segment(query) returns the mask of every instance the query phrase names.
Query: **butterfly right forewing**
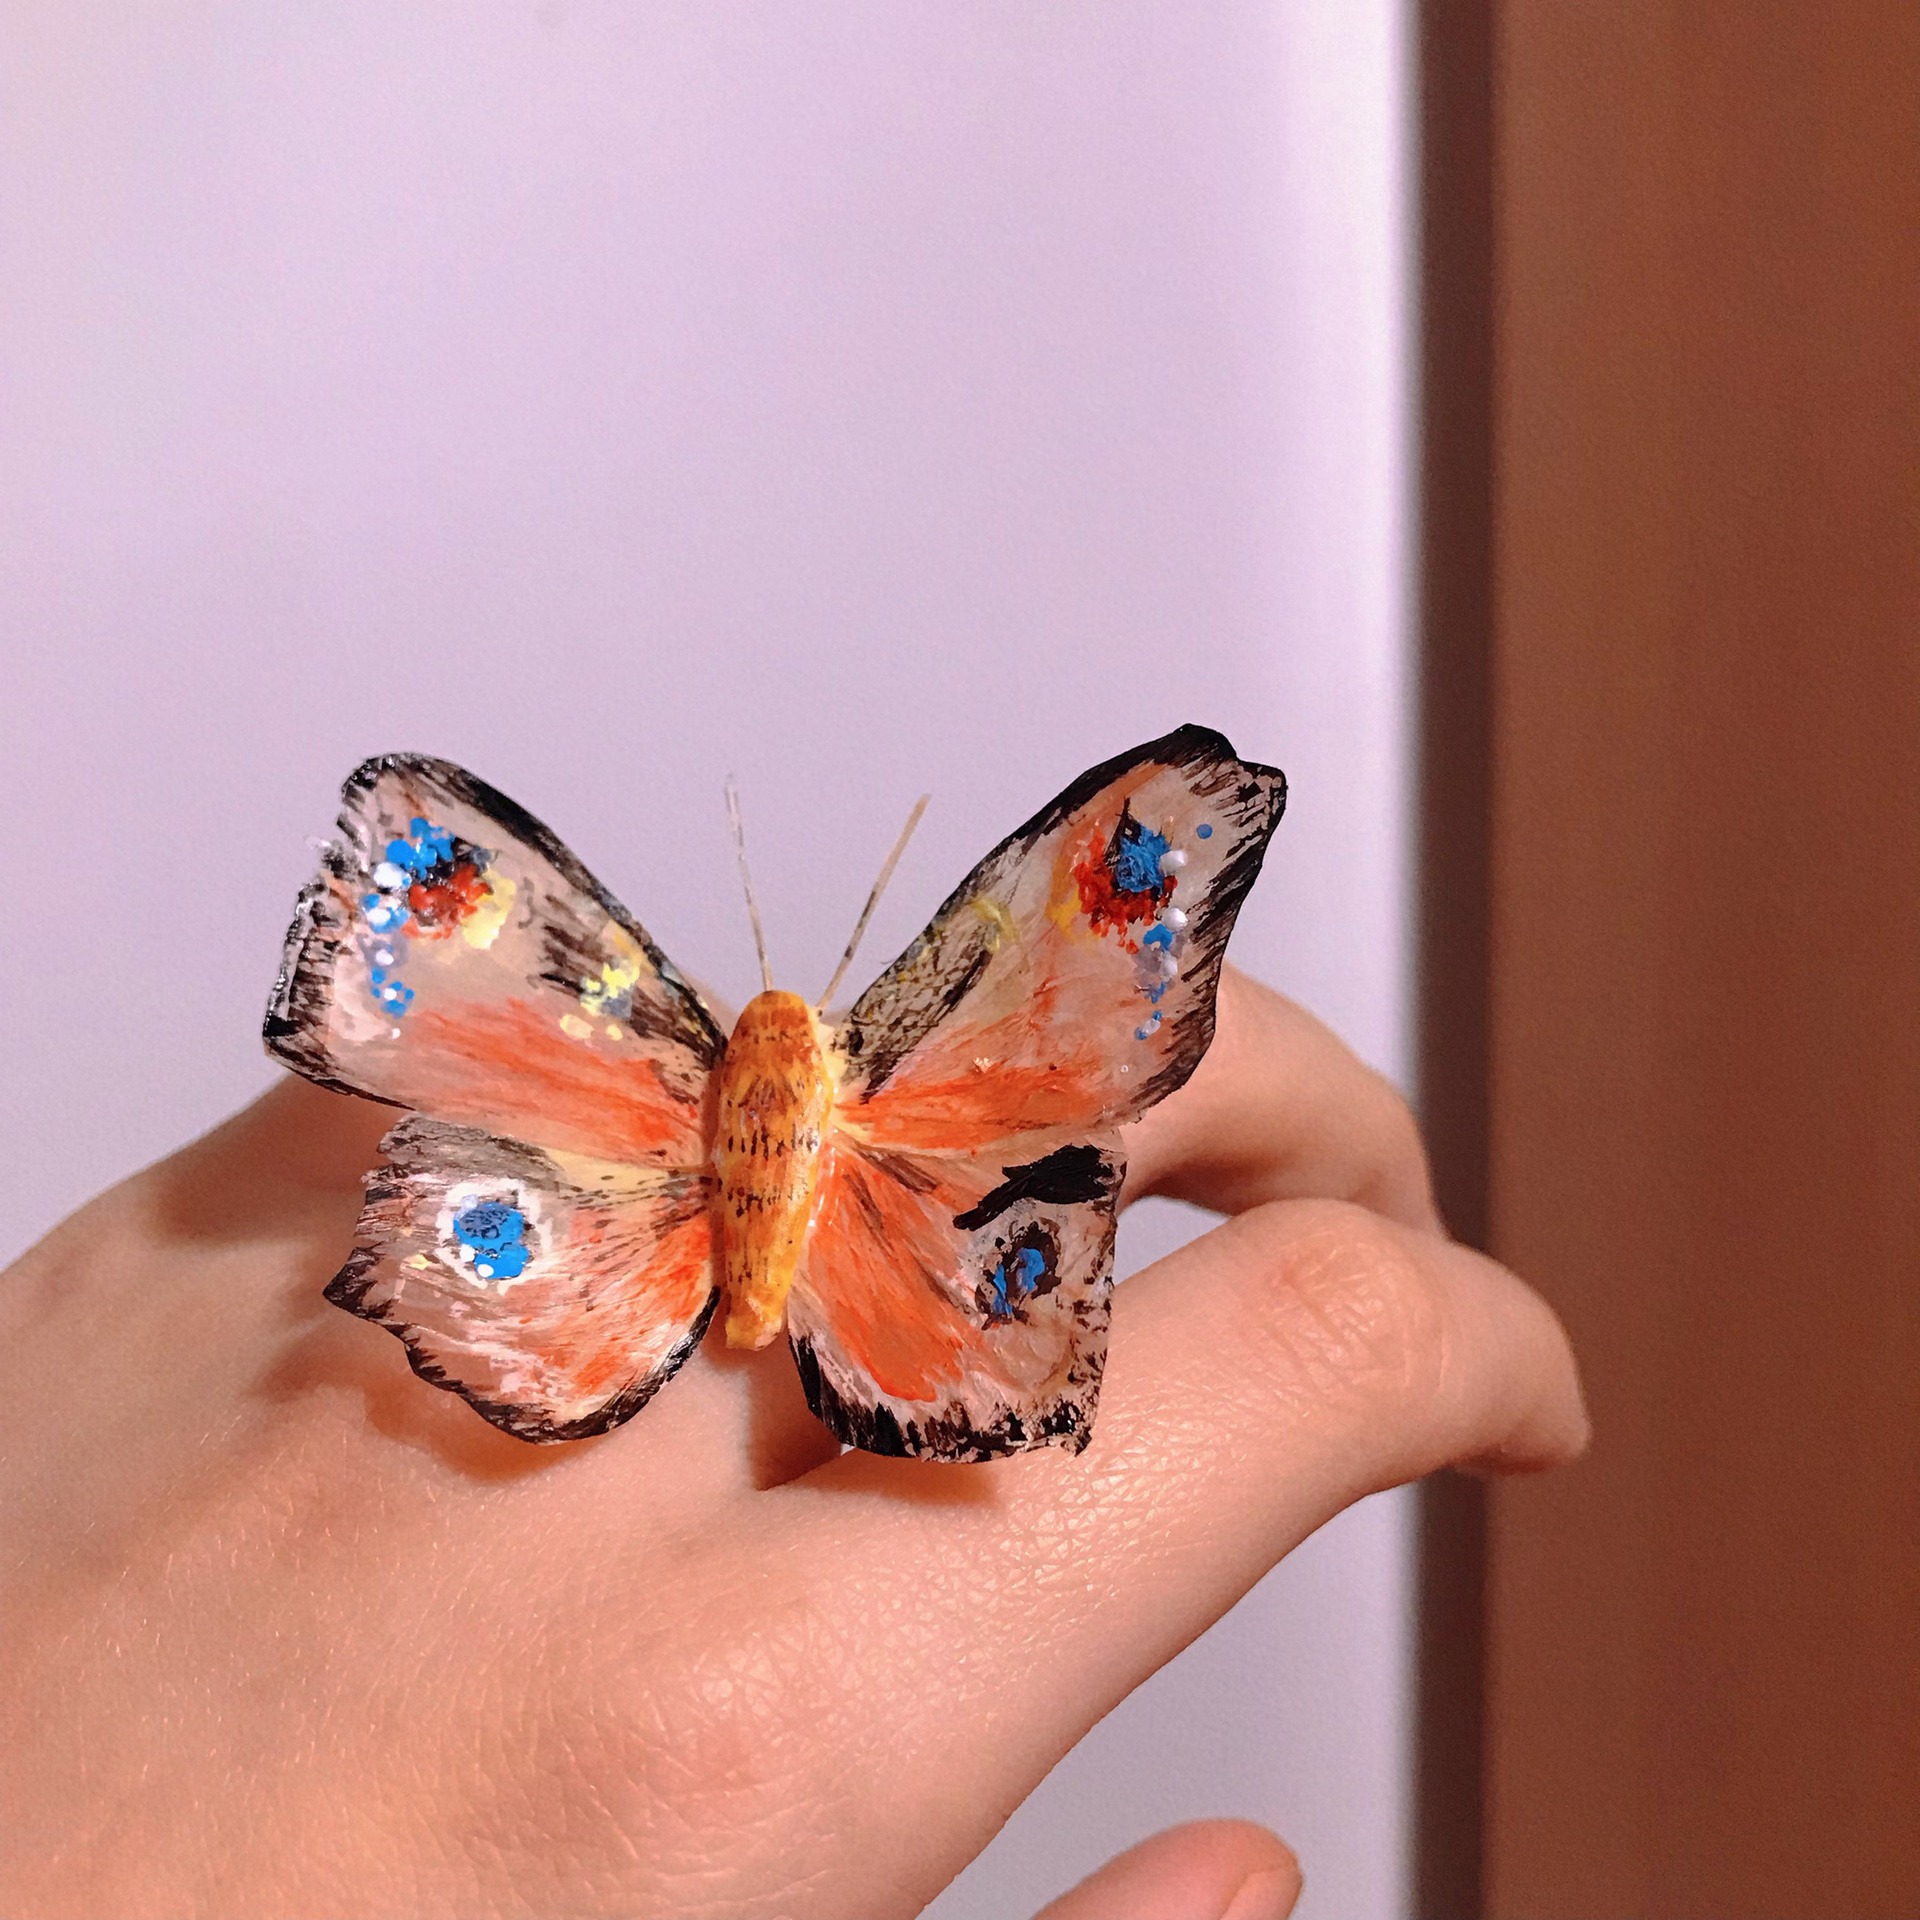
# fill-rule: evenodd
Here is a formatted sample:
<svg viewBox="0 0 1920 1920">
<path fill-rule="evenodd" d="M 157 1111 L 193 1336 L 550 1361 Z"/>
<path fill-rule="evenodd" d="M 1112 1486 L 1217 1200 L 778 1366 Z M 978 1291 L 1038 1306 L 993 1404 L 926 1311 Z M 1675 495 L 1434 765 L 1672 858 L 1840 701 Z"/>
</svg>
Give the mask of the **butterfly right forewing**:
<svg viewBox="0 0 1920 1920">
<path fill-rule="evenodd" d="M 1278 771 L 1238 760 L 1222 735 L 1188 726 L 1090 771 L 983 860 L 914 943 L 854 1004 L 838 1037 L 846 1065 L 833 1118 L 829 1172 L 788 1317 L 796 1354 L 815 1411 L 854 1445 L 939 1459 L 979 1459 L 1046 1443 L 1081 1448 L 1090 1435 L 1105 1347 L 1115 1212 L 1123 1164 L 1116 1130 L 1184 1083 L 1210 1043 L 1223 950 L 1285 802 Z"/>
<path fill-rule="evenodd" d="M 1222 735 L 1187 726 L 1088 772 L 978 864 L 911 946 L 857 1000 L 843 1026 L 842 1120 L 867 1141 L 933 1151 L 965 1151 L 1030 1132 L 1089 1133 L 1133 1119 L 1185 1082 L 1212 1039 L 1216 984 L 1228 939 L 1285 803 L 1285 781 L 1277 770 L 1238 760 Z"/>
</svg>

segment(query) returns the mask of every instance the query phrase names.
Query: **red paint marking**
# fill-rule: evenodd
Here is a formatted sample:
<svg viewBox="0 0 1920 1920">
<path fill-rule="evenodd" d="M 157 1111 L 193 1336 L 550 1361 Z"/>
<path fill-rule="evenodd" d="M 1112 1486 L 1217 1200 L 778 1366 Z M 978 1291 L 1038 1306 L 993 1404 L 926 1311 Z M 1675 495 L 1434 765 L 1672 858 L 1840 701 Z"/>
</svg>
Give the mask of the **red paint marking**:
<svg viewBox="0 0 1920 1920">
<path fill-rule="evenodd" d="M 1097 933 L 1109 925 L 1119 932 L 1126 951 L 1137 951 L 1138 941 L 1125 931 L 1132 923 L 1152 921 L 1160 909 L 1171 897 L 1177 881 L 1168 875 L 1159 888 L 1130 894 L 1117 888 L 1108 858 L 1107 840 L 1096 830 L 1071 870 L 1079 890 L 1081 908 Z"/>
<path fill-rule="evenodd" d="M 408 902 L 412 915 L 408 929 L 432 938 L 445 938 L 474 913 L 491 895 L 491 889 L 474 863 L 466 860 L 456 865 L 447 879 L 430 884 L 416 880 L 409 889 Z"/>
</svg>

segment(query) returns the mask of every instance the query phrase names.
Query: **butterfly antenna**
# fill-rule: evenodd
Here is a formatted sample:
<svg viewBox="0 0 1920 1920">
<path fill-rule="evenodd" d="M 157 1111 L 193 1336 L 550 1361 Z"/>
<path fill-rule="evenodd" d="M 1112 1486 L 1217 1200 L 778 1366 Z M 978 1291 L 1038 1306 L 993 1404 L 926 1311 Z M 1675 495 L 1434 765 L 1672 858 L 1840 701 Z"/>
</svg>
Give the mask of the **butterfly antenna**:
<svg viewBox="0 0 1920 1920">
<path fill-rule="evenodd" d="M 915 803 L 867 898 L 854 930 L 832 978 L 817 1003 L 822 1009 L 827 1006 L 850 966 L 872 915 L 930 800 L 930 795 L 923 794 Z"/>
<path fill-rule="evenodd" d="M 725 789 L 728 814 L 756 947 L 764 991 L 772 991 L 774 983 L 769 961 L 761 918 L 752 884 L 745 845 L 743 822 L 737 783 L 729 774 Z"/>
</svg>

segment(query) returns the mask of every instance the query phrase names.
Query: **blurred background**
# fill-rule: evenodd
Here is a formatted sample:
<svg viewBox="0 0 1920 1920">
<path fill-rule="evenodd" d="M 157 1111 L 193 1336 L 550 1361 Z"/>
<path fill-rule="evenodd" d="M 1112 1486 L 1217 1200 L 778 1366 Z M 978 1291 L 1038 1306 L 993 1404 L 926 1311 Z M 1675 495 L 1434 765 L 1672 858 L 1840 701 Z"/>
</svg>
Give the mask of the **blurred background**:
<svg viewBox="0 0 1920 1920">
<path fill-rule="evenodd" d="M 1416 1908 L 1421 1914 L 1872 1917 L 1920 1914 L 1920 629 L 1920 10 L 1907 1 L 1424 0 L 1419 18 L 1422 286 L 1420 1085 L 1444 1205 L 1455 1226 L 1533 1278 L 1563 1315 L 1581 1360 L 1597 1436 L 1588 1460 L 1533 1484 L 1430 1483 L 1423 1498 Z"/>
<path fill-rule="evenodd" d="M 754 981 L 718 793 L 739 772 L 778 973 L 816 991 L 912 796 L 937 796 L 866 952 L 876 968 L 981 852 L 1087 763 L 1192 718 L 1289 771 L 1293 798 L 1234 955 L 1311 1006 L 1419 1098 L 1449 1221 L 1536 1281 L 1572 1329 L 1597 1425 L 1591 1458 L 1534 1486 L 1439 1480 L 1344 1515 L 1084 1742 L 932 1911 L 942 1920 L 1021 1915 L 1147 1831 L 1208 1812 L 1263 1819 L 1303 1854 L 1306 1916 L 1907 1920 L 1920 1911 L 1920 98 L 1920 9 L 1910 0 L 1093 0 L 512 2 L 289 10 L 222 0 L 14 0 L 0 30 L 0 785 L 9 823 L 0 967 L 4 1253 L 267 1083 L 255 1029 L 288 908 L 343 773 L 369 751 L 418 747 L 464 760 L 552 822 L 688 970 L 737 1003 Z M 1206 1223 L 1154 1205 L 1121 1238 L 1133 1267 Z"/>
<path fill-rule="evenodd" d="M 1403 1080 L 1411 1048 L 1411 43 L 1396 0 L 1214 6 L 544 1 L 291 8 L 215 0 L 19 0 L 0 31 L 0 760 L 10 912 L 0 919 L 0 1146 L 11 1170 L 0 1254 L 14 1254 L 90 1193 L 208 1126 L 270 1081 L 256 1032 L 290 908 L 347 770 L 372 751 L 423 749 L 465 762 L 553 825 L 688 971 L 738 1006 L 757 984 L 720 796 L 736 771 L 780 981 L 817 993 L 913 796 L 936 796 L 860 963 L 877 971 L 978 857 L 1084 767 L 1188 719 L 1292 776 L 1290 813 L 1233 946 L 1238 962 L 1297 995 Z M 1277 1826 L 1312 1860 L 1306 1914 L 1385 1917 L 1406 1911 L 1411 1823 L 1412 1503 L 1395 1495 L 1346 1515 L 1084 1743 L 935 1911 L 945 1920 L 1029 1912 L 1115 1851 L 1181 1817 L 1241 1813 Z M 1162 1202 L 1129 1219 L 1121 1253 L 1135 1267 L 1206 1223 Z"/>
</svg>

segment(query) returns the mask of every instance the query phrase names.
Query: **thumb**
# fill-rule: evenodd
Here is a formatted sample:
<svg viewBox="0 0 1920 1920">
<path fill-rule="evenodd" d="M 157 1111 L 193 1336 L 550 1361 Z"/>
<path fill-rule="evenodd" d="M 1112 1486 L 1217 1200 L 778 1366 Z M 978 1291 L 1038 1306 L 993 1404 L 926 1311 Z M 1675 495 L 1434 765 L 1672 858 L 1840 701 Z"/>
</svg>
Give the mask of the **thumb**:
<svg viewBox="0 0 1920 1920">
<path fill-rule="evenodd" d="M 1036 1920 L 1287 1920 L 1302 1887 L 1299 1869 L 1289 1849 L 1265 1828 L 1235 1819 L 1194 1822 L 1159 1833 L 1123 1853 L 1047 1907 Z"/>
</svg>

